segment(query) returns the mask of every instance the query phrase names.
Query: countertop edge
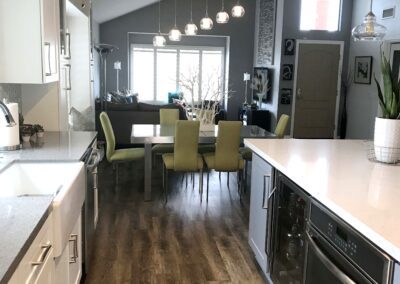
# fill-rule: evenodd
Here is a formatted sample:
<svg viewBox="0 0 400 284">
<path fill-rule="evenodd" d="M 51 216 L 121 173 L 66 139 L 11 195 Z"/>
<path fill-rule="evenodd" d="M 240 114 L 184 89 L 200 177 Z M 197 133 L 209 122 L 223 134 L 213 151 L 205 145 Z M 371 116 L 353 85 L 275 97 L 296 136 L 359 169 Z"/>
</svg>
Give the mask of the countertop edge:
<svg viewBox="0 0 400 284">
<path fill-rule="evenodd" d="M 328 200 L 324 199 L 317 195 L 312 195 L 305 184 L 298 180 L 294 180 L 288 175 L 286 170 L 283 166 L 278 163 L 264 151 L 260 150 L 257 146 L 252 143 L 252 139 L 245 139 L 244 144 L 260 157 L 266 161 L 272 166 L 285 175 L 310 195 L 314 199 L 322 204 L 347 223 L 352 227 L 358 232 L 371 242 L 378 248 L 398 262 L 400 262 L 400 248 L 394 245 L 389 241 L 362 222 L 353 217 L 353 216 L 334 203 Z"/>
</svg>

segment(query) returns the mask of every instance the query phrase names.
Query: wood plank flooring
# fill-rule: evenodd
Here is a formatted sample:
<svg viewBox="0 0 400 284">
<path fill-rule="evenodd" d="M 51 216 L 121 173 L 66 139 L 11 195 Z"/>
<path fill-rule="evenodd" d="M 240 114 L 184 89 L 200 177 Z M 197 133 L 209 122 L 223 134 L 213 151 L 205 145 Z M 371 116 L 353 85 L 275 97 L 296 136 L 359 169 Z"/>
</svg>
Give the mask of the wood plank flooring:
<svg viewBox="0 0 400 284">
<path fill-rule="evenodd" d="M 153 182 L 153 202 L 143 202 L 143 165 L 139 164 L 122 166 L 120 170 L 120 186 L 115 193 L 112 169 L 105 161 L 99 167 L 100 194 L 99 199 L 100 214 L 90 271 L 84 283 L 215 283 L 265 283 L 258 266 L 248 244 L 248 192 L 241 205 L 237 192 L 235 173 L 231 174 L 229 190 L 226 185 L 226 174 L 222 174 L 222 179 L 220 184 L 217 172 L 210 176 L 210 192 L 208 205 L 203 198 L 201 205 L 198 190 L 198 175 L 195 176 L 196 182 L 193 190 L 190 180 L 187 188 L 181 180 L 181 174 L 170 174 L 168 204 L 164 205 L 161 184 L 161 169 L 155 171 Z M 206 177 L 204 177 L 204 187 L 206 182 Z"/>
</svg>

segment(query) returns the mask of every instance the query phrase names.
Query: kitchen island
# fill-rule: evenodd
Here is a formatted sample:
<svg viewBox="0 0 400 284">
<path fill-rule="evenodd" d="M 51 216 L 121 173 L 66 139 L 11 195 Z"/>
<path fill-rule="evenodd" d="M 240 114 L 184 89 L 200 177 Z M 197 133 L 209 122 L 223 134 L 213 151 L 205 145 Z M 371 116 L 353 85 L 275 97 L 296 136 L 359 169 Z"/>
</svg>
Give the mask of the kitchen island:
<svg viewBox="0 0 400 284">
<path fill-rule="evenodd" d="M 52 202 L 55 195 L 40 195 L 36 196 L 21 196 L 0 198 L 0 203 L 1 207 L 0 226 L 3 232 L 0 238 L 0 283 L 6 283 L 10 278 L 28 249 L 31 243 L 52 211 Z M 23 144 L 23 149 L 9 152 L 0 152 L 0 176 L 5 169 L 11 164 L 18 161 L 37 162 L 79 162 L 86 150 L 93 142 L 96 138 L 96 132 L 46 132 L 43 138 Z M 0 186 L 0 191 L 7 191 L 6 187 L 4 184 Z"/>
<path fill-rule="evenodd" d="M 260 140 L 246 139 L 245 143 L 254 153 L 292 181 L 313 199 L 320 203 L 344 221 L 385 253 L 396 261 L 400 261 L 400 212 L 399 208 L 400 200 L 400 167 L 372 162 L 367 159 L 366 142 L 358 140 L 298 140 L 294 139 L 274 140 Z"/>
</svg>

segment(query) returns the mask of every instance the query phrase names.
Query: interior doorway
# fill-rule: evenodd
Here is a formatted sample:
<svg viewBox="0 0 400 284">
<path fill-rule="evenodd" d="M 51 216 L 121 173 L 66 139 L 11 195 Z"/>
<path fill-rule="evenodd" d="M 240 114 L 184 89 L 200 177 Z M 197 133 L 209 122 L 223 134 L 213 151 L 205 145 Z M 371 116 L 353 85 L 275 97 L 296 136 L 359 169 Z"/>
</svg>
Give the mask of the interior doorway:
<svg viewBox="0 0 400 284">
<path fill-rule="evenodd" d="M 297 40 L 295 72 L 294 91 L 292 110 L 291 135 L 294 138 L 326 138 L 328 139 L 337 137 L 338 113 L 340 94 L 340 90 L 344 43 L 340 41 L 323 41 Z"/>
</svg>

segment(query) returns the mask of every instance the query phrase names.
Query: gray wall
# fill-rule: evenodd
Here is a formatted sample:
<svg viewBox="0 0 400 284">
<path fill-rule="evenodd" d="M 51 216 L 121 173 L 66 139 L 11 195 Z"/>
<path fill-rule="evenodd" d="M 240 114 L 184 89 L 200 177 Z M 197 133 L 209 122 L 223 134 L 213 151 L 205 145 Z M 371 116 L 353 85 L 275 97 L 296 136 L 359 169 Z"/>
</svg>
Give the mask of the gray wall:
<svg viewBox="0 0 400 284">
<path fill-rule="evenodd" d="M 352 84 L 348 93 L 348 111 L 347 138 L 352 139 L 372 139 L 374 130 L 374 122 L 378 112 L 378 106 L 377 89 L 376 85 L 373 81 L 370 85 Z M 385 41 L 395 41 L 400 42 L 400 17 L 399 13 L 400 5 L 400 0 L 382 0 L 373 2 L 373 12 L 376 14 L 378 23 L 385 25 L 389 29 Z M 350 46 L 350 55 L 348 65 L 349 70 L 354 70 L 354 56 L 373 56 L 373 74 L 375 73 L 377 78 L 380 78 L 380 57 L 379 53 L 380 47 L 380 42 L 352 42 Z M 363 18 L 369 9 L 369 2 L 364 0 L 354 0 L 353 17 L 353 21 L 352 26 L 356 26 L 362 22 Z M 383 20 L 381 18 L 382 9 L 396 6 L 395 18 Z M 384 42 L 384 49 L 388 42 Z"/>
<path fill-rule="evenodd" d="M 242 0 L 241 3 L 246 9 L 246 13 L 244 17 L 240 19 L 233 19 L 232 17 L 227 25 L 220 25 L 215 22 L 215 16 L 221 7 L 221 1 L 209 1 L 209 15 L 214 19 L 214 29 L 209 32 L 199 31 L 199 34 L 206 35 L 218 35 L 230 37 L 229 62 L 230 67 L 229 72 L 229 88 L 236 92 L 230 97 L 228 104 L 228 119 L 236 119 L 239 106 L 244 102 L 244 92 L 243 73 L 252 71 L 253 61 L 255 2 L 254 0 Z M 129 88 L 128 79 L 128 52 L 127 48 L 128 32 L 143 32 L 152 33 L 158 31 L 157 19 L 158 15 L 157 5 L 155 4 L 106 22 L 100 25 L 100 39 L 102 43 L 116 44 L 120 49 L 112 53 L 109 57 L 109 63 L 119 60 L 122 62 L 122 70 L 120 74 L 120 89 Z M 165 0 L 161 2 L 161 28 L 163 33 L 168 33 L 169 29 L 173 26 L 174 8 L 174 0 Z M 189 21 L 190 5 L 190 1 L 182 0 L 177 0 L 177 25 L 183 32 L 185 24 Z M 205 1 L 201 0 L 193 0 L 193 21 L 199 26 L 200 19 L 204 16 L 205 10 Z M 110 64 L 107 73 L 108 81 L 107 79 L 108 89 L 112 90 L 116 88 L 115 73 Z M 233 1 L 225 1 L 227 12 L 231 9 Z"/>
<path fill-rule="evenodd" d="M 282 38 L 281 37 L 282 43 L 280 53 L 282 55 L 281 60 L 281 64 L 295 64 L 295 56 L 285 56 L 283 51 L 285 39 L 321 40 L 338 41 L 344 41 L 343 74 L 347 74 L 348 55 L 349 51 L 351 30 L 352 28 L 351 21 L 353 5 L 353 0 L 342 0 L 342 18 L 340 27 L 338 32 L 314 31 L 300 31 L 300 15 L 301 1 L 287 0 L 284 5 L 283 25 Z M 286 114 L 291 115 L 292 104 L 288 105 L 280 105 L 280 95 L 278 98 L 278 112 L 277 110 L 278 117 L 282 114 Z M 279 94 L 281 88 L 291 88 L 294 95 L 293 85 L 295 81 L 284 81 L 280 80 L 279 89 Z M 289 126 L 286 133 L 290 132 Z"/>
</svg>

